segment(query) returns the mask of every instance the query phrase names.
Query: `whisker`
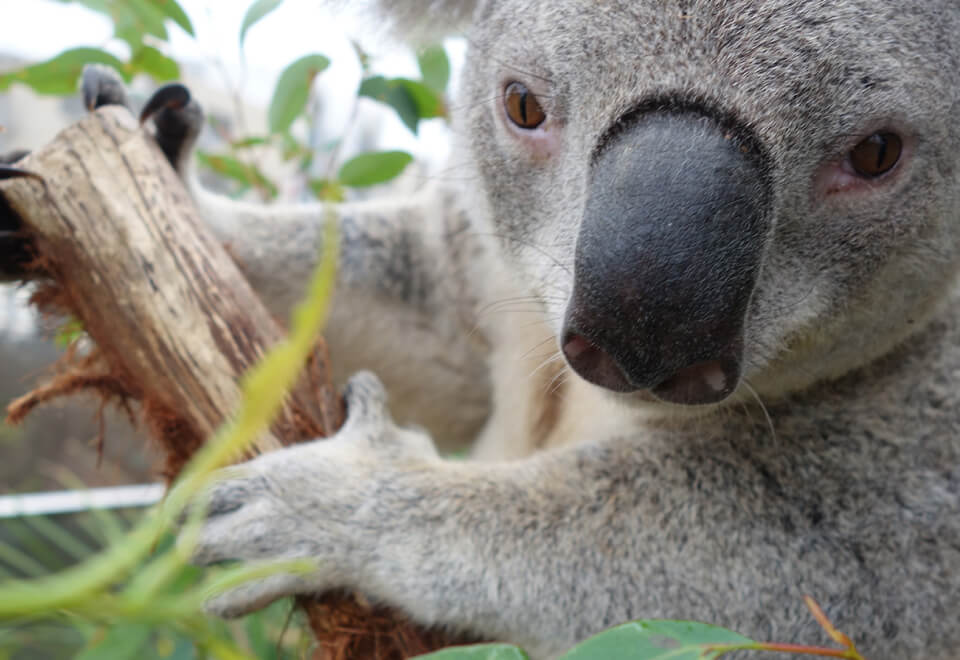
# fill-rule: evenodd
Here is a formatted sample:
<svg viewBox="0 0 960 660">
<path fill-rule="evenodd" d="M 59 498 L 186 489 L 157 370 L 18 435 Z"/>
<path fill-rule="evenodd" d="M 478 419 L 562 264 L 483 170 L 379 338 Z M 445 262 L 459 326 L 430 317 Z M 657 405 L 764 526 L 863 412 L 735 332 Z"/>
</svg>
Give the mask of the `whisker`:
<svg viewBox="0 0 960 660">
<path fill-rule="evenodd" d="M 555 365 L 559 362 L 563 362 L 563 355 L 558 351 L 544 360 L 528 374 L 528 378 L 533 378 L 539 372 L 544 369 Z"/>
<path fill-rule="evenodd" d="M 491 55 L 488 49 L 484 49 L 477 43 L 465 35 L 464 39 L 470 47 L 482 53 L 484 57 L 492 61 L 496 62 L 503 67 L 524 75 L 541 80 L 548 83 L 553 83 L 552 79 L 546 76 L 522 69 L 518 67 Z"/>
<path fill-rule="evenodd" d="M 552 396 L 560 390 L 567 381 L 570 374 L 570 371 L 568 367 L 564 366 L 547 384 L 545 388 L 547 394 Z"/>
<path fill-rule="evenodd" d="M 744 387 L 750 392 L 758 404 L 764 416 L 771 433 L 772 439 L 776 442 L 777 438 L 777 434 L 771 417 L 767 408 L 752 385 L 744 378 L 743 383 Z"/>
<path fill-rule="evenodd" d="M 510 236 L 497 232 L 473 232 L 473 235 L 480 236 L 487 236 L 500 239 L 506 241 L 517 243 L 535 250 L 539 253 L 546 257 L 557 266 L 563 270 L 572 277 L 573 273 L 570 268 L 556 257 L 548 252 L 543 248 L 534 243 L 515 237 Z"/>
<path fill-rule="evenodd" d="M 538 342 L 533 346 L 524 352 L 519 358 L 521 360 L 525 359 L 531 356 L 535 350 L 536 350 L 555 341 L 555 338 L 551 336 L 546 338 L 542 341 Z M 551 356 L 556 352 L 558 351 L 554 351 Z"/>
</svg>

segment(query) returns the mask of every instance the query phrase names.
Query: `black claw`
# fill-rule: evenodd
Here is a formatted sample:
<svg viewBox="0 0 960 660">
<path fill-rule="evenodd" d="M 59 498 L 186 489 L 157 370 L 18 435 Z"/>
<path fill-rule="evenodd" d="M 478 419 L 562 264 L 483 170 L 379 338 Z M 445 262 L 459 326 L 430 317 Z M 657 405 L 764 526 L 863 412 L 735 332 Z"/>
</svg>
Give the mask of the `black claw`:
<svg viewBox="0 0 960 660">
<path fill-rule="evenodd" d="M 187 87 L 179 83 L 170 83 L 158 89 L 147 102 L 142 111 L 139 118 L 142 123 L 161 110 L 168 109 L 176 110 L 181 109 L 187 106 L 191 99 L 190 93 Z"/>
<path fill-rule="evenodd" d="M 13 164 L 25 157 L 29 154 L 29 151 L 24 149 L 17 149 L 10 152 L 0 154 L 0 164 Z"/>
<path fill-rule="evenodd" d="M 12 166 L 0 164 L 0 180 L 3 180 L 17 178 L 32 178 L 41 181 L 43 180 L 41 176 L 35 173 L 20 169 Z"/>
<path fill-rule="evenodd" d="M 32 245 L 25 237 L 22 230 L 22 225 L 19 218 L 9 205 L 5 197 L 0 194 L 0 282 L 8 282 L 26 279 L 30 277 L 29 266 L 34 259 Z"/>
</svg>

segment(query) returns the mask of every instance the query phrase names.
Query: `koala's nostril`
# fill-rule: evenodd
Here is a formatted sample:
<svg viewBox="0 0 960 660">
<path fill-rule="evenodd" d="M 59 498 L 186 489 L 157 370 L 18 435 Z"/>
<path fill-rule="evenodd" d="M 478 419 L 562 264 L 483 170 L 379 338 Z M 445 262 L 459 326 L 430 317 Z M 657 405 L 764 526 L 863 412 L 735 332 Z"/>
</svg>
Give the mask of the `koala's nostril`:
<svg viewBox="0 0 960 660">
<path fill-rule="evenodd" d="M 706 404 L 718 402 L 727 397 L 736 386 L 739 379 L 738 368 L 734 365 L 725 365 L 721 360 L 711 360 L 684 368 L 675 375 L 653 388 L 654 395 L 663 400 L 673 403 L 691 405 Z"/>
<path fill-rule="evenodd" d="M 622 370 L 607 352 L 593 344 L 581 335 L 570 332 L 565 336 L 562 347 L 563 352 L 571 366 L 581 377 L 594 384 L 617 392 L 628 392 L 638 389 L 629 383 Z"/>
</svg>

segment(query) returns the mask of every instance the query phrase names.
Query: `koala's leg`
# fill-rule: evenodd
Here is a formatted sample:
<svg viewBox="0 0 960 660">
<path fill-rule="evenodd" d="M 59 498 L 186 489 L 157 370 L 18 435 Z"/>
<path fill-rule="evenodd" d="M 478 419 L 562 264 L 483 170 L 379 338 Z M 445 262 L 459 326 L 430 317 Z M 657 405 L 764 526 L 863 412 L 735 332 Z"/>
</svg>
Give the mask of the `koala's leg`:
<svg viewBox="0 0 960 660">
<path fill-rule="evenodd" d="M 443 447 L 459 446 L 475 437 L 489 411 L 486 348 L 479 333 L 474 332 L 477 278 L 470 277 L 461 255 L 478 252 L 467 218 L 454 206 L 454 200 L 439 193 L 425 192 L 401 201 L 341 204 L 333 209 L 340 227 L 341 257 L 330 320 L 324 334 L 332 352 L 336 379 L 341 382 L 352 372 L 363 369 L 375 371 L 388 386 L 398 419 L 426 426 Z M 324 224 L 330 213 L 322 204 L 265 206 L 240 203 L 194 188 L 194 196 L 201 212 L 275 316 L 285 320 L 291 307 L 300 299 L 319 257 Z"/>
<path fill-rule="evenodd" d="M 318 203 L 264 205 L 238 202 L 202 189 L 191 170 L 191 149 L 203 123 L 203 113 L 182 84 L 163 87 L 149 100 L 140 117 L 152 119 L 158 144 L 187 183 L 200 214 L 229 251 L 266 305 L 278 319 L 285 320 L 294 304 L 301 299 L 320 254 L 324 224 L 329 217 L 340 223 L 341 259 L 330 322 L 325 332 L 339 381 L 360 368 L 374 370 L 387 383 L 399 419 L 427 426 L 442 445 L 457 446 L 477 433 L 489 410 L 484 346 L 474 328 L 478 278 L 467 272 L 466 253 L 472 261 L 484 247 L 453 194 L 433 189 L 399 200 L 327 205 Z"/>
</svg>

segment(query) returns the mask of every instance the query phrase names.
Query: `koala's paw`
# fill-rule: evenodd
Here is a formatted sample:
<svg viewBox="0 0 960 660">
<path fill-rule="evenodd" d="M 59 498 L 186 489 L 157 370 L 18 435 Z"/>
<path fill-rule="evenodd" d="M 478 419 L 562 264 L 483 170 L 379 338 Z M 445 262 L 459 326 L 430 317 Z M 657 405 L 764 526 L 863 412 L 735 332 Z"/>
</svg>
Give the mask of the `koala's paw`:
<svg viewBox="0 0 960 660">
<path fill-rule="evenodd" d="M 81 77 L 80 88 L 83 103 L 85 108 L 91 112 L 101 107 L 109 105 L 118 105 L 129 107 L 125 84 L 118 74 L 113 68 L 99 64 L 89 64 L 84 66 Z"/>
<path fill-rule="evenodd" d="M 27 279 L 33 275 L 28 266 L 33 259 L 33 252 L 30 243 L 23 234 L 21 220 L 0 193 L 0 282 L 10 282 Z M 16 178 L 38 178 L 40 177 L 14 164 L 27 155 L 28 151 L 19 150 L 0 155 L 0 181 Z"/>
<path fill-rule="evenodd" d="M 155 129 L 155 139 L 170 163 L 179 173 L 183 173 L 190 153 L 203 126 L 204 115 L 201 107 L 192 97 L 187 87 L 179 83 L 171 83 L 159 88 L 148 100 L 140 115 L 141 122 L 152 119 Z"/>
<path fill-rule="evenodd" d="M 208 564 L 228 560 L 242 560 L 256 564 L 295 559 L 316 560 L 316 570 L 302 575 L 281 574 L 248 583 L 209 599 L 208 610 L 224 617 L 242 616 L 284 596 L 354 587 L 360 572 L 370 568 L 387 528 L 402 523 L 400 513 L 389 514 L 390 508 L 377 499 L 403 469 L 420 468 L 438 459 L 431 439 L 421 432 L 396 427 L 386 409 L 386 396 L 379 380 L 370 373 L 359 373 L 349 380 L 345 393 L 349 418 L 341 431 L 333 437 L 272 452 L 241 465 L 222 470 L 206 499 L 206 520 L 196 539 L 180 536 L 195 563 Z"/>
</svg>

